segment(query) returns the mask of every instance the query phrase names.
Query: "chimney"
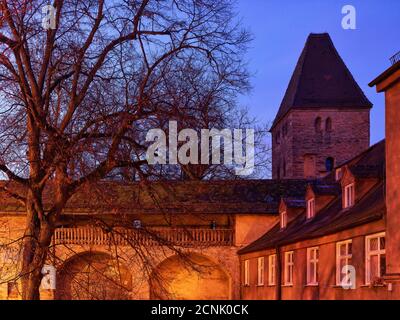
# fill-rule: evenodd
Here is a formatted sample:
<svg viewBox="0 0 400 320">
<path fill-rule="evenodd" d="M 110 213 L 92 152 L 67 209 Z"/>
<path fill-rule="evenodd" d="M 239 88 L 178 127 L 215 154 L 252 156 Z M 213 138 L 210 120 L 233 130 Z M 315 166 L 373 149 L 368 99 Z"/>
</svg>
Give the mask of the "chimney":
<svg viewBox="0 0 400 320">
<path fill-rule="evenodd" d="M 371 87 L 376 86 L 377 92 L 385 92 L 386 139 L 386 204 L 387 208 L 386 231 L 386 272 L 388 277 L 400 278 L 400 233 L 398 229 L 400 225 L 400 52 L 391 58 L 392 66 L 377 78 L 369 84 Z"/>
</svg>

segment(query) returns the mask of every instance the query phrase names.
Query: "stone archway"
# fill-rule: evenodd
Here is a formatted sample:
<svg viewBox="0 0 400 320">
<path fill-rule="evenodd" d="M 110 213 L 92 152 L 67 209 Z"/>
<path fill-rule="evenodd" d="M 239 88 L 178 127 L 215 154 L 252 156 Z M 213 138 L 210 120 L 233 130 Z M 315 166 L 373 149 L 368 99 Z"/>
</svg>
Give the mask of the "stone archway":
<svg viewBox="0 0 400 320">
<path fill-rule="evenodd" d="M 132 277 L 129 271 L 121 262 L 114 259 L 109 255 L 105 253 L 93 252 L 86 252 L 74 256 L 65 262 L 61 270 L 58 275 L 57 282 L 57 287 L 56 298 L 62 300 L 125 300 L 130 299 L 132 287 Z"/>
<path fill-rule="evenodd" d="M 204 256 L 196 254 L 191 254 L 183 258 L 176 256 L 171 257 L 162 262 L 154 271 L 150 278 L 150 298 L 160 300 L 174 299 L 181 300 L 226 300 L 230 299 L 230 278 L 226 272 L 217 264 L 213 262 L 208 258 Z"/>
</svg>

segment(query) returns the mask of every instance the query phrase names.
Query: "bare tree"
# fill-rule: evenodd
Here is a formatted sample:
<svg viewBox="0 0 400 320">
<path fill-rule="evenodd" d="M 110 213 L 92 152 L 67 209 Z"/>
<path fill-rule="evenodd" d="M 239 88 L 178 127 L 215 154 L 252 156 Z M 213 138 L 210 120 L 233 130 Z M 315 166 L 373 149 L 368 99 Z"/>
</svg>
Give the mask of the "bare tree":
<svg viewBox="0 0 400 320">
<path fill-rule="evenodd" d="M 23 244 L 22 277 L 23 299 L 38 299 L 42 267 L 49 255 L 49 248 L 55 228 L 61 224 L 60 217 L 68 201 L 83 185 L 104 179 L 118 168 L 139 168 L 146 163 L 143 154 L 145 149 L 140 139 L 150 120 L 166 110 L 160 93 L 165 85 L 165 80 L 176 72 L 174 62 L 196 61 L 209 64 L 209 73 L 218 75 L 229 65 L 237 65 L 249 39 L 248 33 L 235 23 L 231 1 L 197 0 L 55 0 L 52 4 L 55 9 L 55 28 L 44 29 L 42 25 L 42 8 L 48 1 L 0 0 L 0 92 L 1 97 L 0 116 L 0 170 L 15 184 L 4 184 L 1 189 L 22 203 L 26 210 L 26 223 Z M 44 191 L 51 187 L 52 193 L 45 206 Z"/>
</svg>

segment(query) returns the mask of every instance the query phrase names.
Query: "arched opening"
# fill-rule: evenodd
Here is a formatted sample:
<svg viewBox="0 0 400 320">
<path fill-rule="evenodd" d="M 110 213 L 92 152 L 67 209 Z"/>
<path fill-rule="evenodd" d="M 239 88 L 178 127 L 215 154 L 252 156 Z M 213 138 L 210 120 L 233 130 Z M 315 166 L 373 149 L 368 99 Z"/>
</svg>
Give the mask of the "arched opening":
<svg viewBox="0 0 400 320">
<path fill-rule="evenodd" d="M 150 299 L 163 300 L 173 299 L 180 300 L 226 300 L 230 298 L 230 279 L 226 272 L 218 265 L 206 257 L 196 254 L 191 254 L 188 256 L 182 257 L 174 256 L 161 263 L 154 271 L 150 278 Z"/>
<path fill-rule="evenodd" d="M 322 131 L 322 121 L 321 117 L 317 117 L 315 120 L 315 125 L 314 123 L 315 129 L 315 130 L 317 133 Z"/>
<path fill-rule="evenodd" d="M 87 253 L 79 254 L 66 261 L 57 278 L 57 299 L 62 300 L 127 300 L 131 298 L 130 296 L 132 288 L 132 278 L 130 273 L 126 267 L 121 262 L 114 259 L 109 255 L 105 253 L 91 252 L 85 252 Z"/>
<path fill-rule="evenodd" d="M 333 171 L 334 167 L 334 162 L 335 162 L 333 157 L 328 157 L 325 162 L 326 171 L 330 172 Z"/>
<path fill-rule="evenodd" d="M 327 132 L 331 132 L 332 130 L 332 120 L 330 117 L 326 119 L 326 121 L 325 128 Z"/>
</svg>

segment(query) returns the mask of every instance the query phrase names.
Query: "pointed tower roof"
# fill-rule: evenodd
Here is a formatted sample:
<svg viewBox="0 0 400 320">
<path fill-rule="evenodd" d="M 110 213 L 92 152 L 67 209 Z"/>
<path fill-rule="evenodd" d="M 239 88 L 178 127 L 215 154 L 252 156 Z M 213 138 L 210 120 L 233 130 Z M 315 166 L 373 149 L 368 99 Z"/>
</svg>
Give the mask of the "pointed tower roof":
<svg viewBox="0 0 400 320">
<path fill-rule="evenodd" d="M 276 125 L 290 110 L 295 109 L 332 108 L 356 109 L 371 108 L 372 104 L 367 98 L 355 80 L 338 53 L 328 33 L 321 34 L 310 34 L 295 69 L 284 97 L 279 110 L 272 127 Z"/>
</svg>

